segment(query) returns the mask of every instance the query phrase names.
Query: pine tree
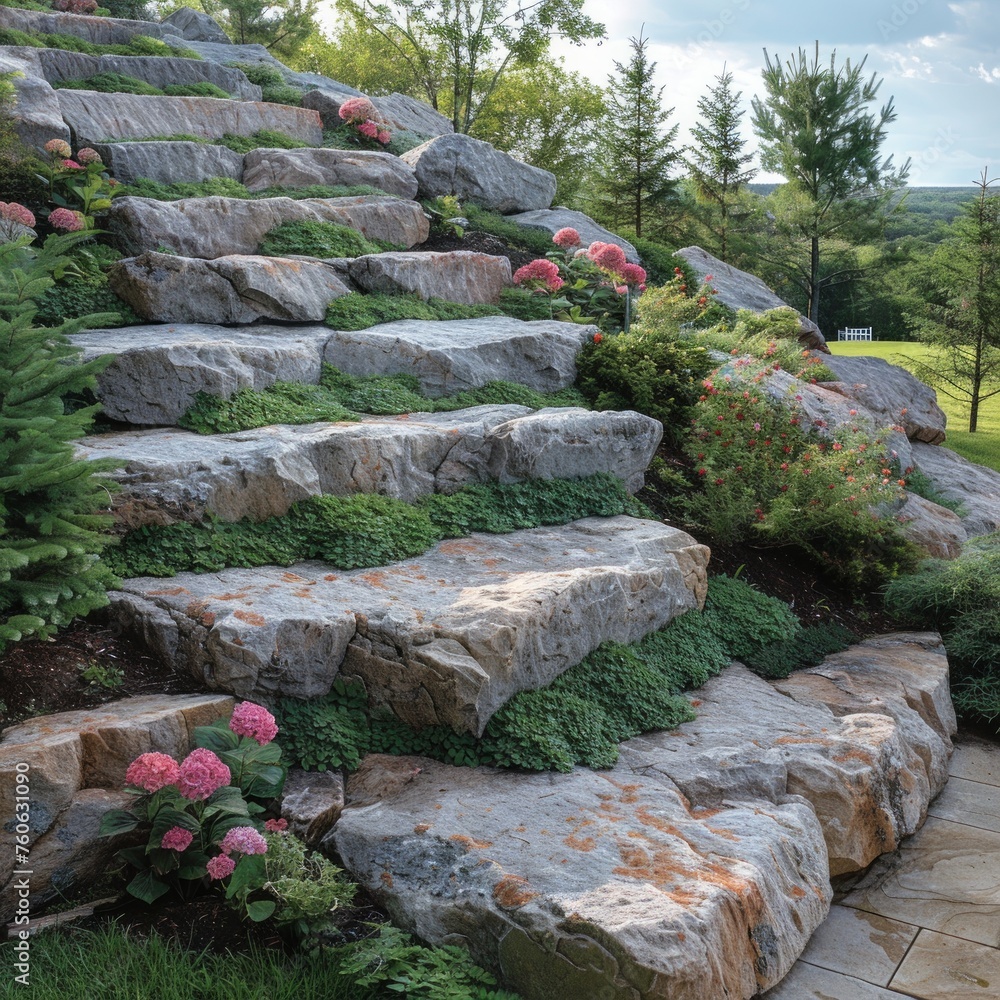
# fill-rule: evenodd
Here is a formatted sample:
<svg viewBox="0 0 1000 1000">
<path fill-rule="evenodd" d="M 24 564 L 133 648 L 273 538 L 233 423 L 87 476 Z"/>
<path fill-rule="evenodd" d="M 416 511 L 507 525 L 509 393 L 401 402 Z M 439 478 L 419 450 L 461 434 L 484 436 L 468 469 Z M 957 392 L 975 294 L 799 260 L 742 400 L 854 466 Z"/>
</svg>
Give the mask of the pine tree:
<svg viewBox="0 0 1000 1000">
<path fill-rule="evenodd" d="M 687 161 L 699 197 L 712 205 L 719 215 L 714 229 L 719 238 L 720 258 L 728 262 L 730 219 L 741 187 L 749 182 L 758 171 L 746 167 L 753 159 L 752 153 L 742 152 L 747 141 L 740 137 L 739 127 L 744 112 L 740 109 L 741 92 L 731 93 L 733 75 L 724 68 L 715 86 L 696 102 L 701 119 L 691 130 L 699 145 L 688 147 L 690 157 Z"/>
<path fill-rule="evenodd" d="M 108 358 L 82 363 L 66 336 L 90 322 L 109 320 L 107 315 L 67 321 L 52 329 L 34 326 L 38 298 L 67 266 L 66 251 L 82 237 L 79 233 L 59 237 L 50 237 L 42 249 L 30 247 L 28 237 L 0 245 L 0 647 L 28 636 L 47 637 L 59 626 L 108 602 L 104 591 L 117 582 L 98 556 L 109 540 L 110 517 L 99 512 L 109 506 L 108 482 L 93 475 L 101 466 L 76 458 L 72 442 L 86 432 L 97 406 L 67 412 L 63 398 L 93 387 L 94 376 L 112 359 Z"/>
<path fill-rule="evenodd" d="M 634 229 L 637 237 L 642 237 L 645 224 L 653 212 L 676 198 L 676 181 L 669 177 L 670 170 L 680 154 L 673 146 L 679 127 L 676 123 L 667 130 L 666 125 L 674 109 L 663 110 L 661 104 L 664 87 L 656 88 L 653 79 L 657 63 L 649 61 L 646 50 L 649 39 L 640 36 L 629 40 L 634 53 L 627 66 L 615 61 L 617 76 L 609 76 L 608 112 L 600 142 L 600 157 L 603 175 L 598 182 L 597 210 L 613 227 L 628 226 Z"/>
</svg>

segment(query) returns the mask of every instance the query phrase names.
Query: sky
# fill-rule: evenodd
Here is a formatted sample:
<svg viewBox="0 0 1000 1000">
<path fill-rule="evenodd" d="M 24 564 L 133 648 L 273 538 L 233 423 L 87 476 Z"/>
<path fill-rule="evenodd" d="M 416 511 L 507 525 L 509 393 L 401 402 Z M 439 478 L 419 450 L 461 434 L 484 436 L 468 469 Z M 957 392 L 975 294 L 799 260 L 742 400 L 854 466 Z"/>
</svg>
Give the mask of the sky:
<svg viewBox="0 0 1000 1000">
<path fill-rule="evenodd" d="M 818 40 L 823 65 L 835 49 L 838 67 L 849 57 L 853 66 L 867 56 L 863 73 L 883 80 L 878 95 L 879 106 L 892 98 L 897 115 L 883 147 L 897 165 L 911 158 L 910 184 L 918 186 L 971 186 L 988 165 L 991 177 L 1000 176 L 1000 0 L 824 0 L 814 3 L 792 0 L 585 0 L 584 12 L 606 25 L 608 38 L 599 46 L 592 42 L 580 48 L 557 40 L 552 53 L 564 57 L 566 66 L 605 86 L 616 61 L 627 64 L 633 52 L 629 39 L 643 33 L 649 40 L 648 57 L 657 63 L 654 82 L 663 87 L 663 106 L 676 108 L 668 124 L 680 123 L 679 143 L 690 142 L 689 127 L 697 121 L 697 103 L 726 66 L 747 108 L 742 134 L 756 147 L 748 110 L 752 95 L 763 95 L 764 50 L 784 63 L 803 47 L 810 57 Z M 755 181 L 777 181 L 781 177 L 760 173 Z"/>
</svg>

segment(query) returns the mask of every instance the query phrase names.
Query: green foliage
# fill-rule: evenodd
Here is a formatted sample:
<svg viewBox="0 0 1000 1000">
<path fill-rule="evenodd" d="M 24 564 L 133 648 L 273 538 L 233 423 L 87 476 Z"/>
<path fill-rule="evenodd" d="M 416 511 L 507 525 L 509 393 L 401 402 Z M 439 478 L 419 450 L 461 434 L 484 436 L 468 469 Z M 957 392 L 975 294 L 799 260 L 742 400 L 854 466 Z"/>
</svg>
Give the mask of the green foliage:
<svg viewBox="0 0 1000 1000">
<path fill-rule="evenodd" d="M 175 96 L 204 97 L 222 99 L 233 99 L 233 95 L 219 87 L 207 81 L 195 81 L 190 83 L 180 84 L 167 84 L 162 91 L 165 96 Z"/>
<path fill-rule="evenodd" d="M 303 219 L 283 223 L 266 234 L 259 247 L 259 252 L 267 256 L 282 257 L 292 255 L 303 255 L 321 258 L 356 257 L 368 254 L 375 254 L 390 248 L 382 242 L 369 240 L 355 229 L 337 223 Z"/>
<path fill-rule="evenodd" d="M 75 457 L 73 442 L 87 432 L 97 407 L 66 412 L 62 397 L 92 389 L 96 375 L 112 359 L 106 358 L 84 363 L 66 336 L 85 326 L 84 319 L 68 320 L 48 329 L 35 326 L 37 298 L 46 292 L 68 265 L 67 254 L 80 238 L 74 236 L 50 237 L 41 249 L 29 246 L 26 237 L 0 247 L 0 376 L 0 647 L 29 636 L 45 638 L 73 619 L 107 603 L 105 590 L 117 582 L 99 556 L 109 542 L 108 491 L 105 482 L 93 474 L 102 467 Z M 94 326 L 108 317 L 86 317 Z"/>
<path fill-rule="evenodd" d="M 497 380 L 478 388 L 463 391 L 453 396 L 431 399 L 420 393 L 418 380 L 411 375 L 350 376 L 324 363 L 319 385 L 278 382 L 261 391 L 243 388 L 227 399 L 200 392 L 179 422 L 180 426 L 201 433 L 225 433 L 278 423 L 301 424 L 319 421 L 357 420 L 359 412 L 385 415 L 418 412 L 446 412 L 482 405 L 524 405 L 532 408 L 586 406 L 586 400 L 572 388 L 545 395 L 525 386 Z"/>
<path fill-rule="evenodd" d="M 760 676 L 770 679 L 782 679 L 787 677 L 795 670 L 817 665 L 827 656 L 845 649 L 855 641 L 854 635 L 840 624 L 830 622 L 805 626 L 791 638 L 780 640 L 764 647 L 747 659 L 747 666 Z"/>
<path fill-rule="evenodd" d="M 67 319 L 75 319 L 99 313 L 110 314 L 103 322 L 103 326 L 122 326 L 141 321 L 130 307 L 109 288 L 106 269 L 122 255 L 109 247 L 91 241 L 74 248 L 70 255 L 70 265 L 57 283 L 36 298 L 37 311 L 36 320 L 41 326 L 57 326 Z"/>
<path fill-rule="evenodd" d="M 311 771 L 344 768 L 350 771 L 356 770 L 372 746 L 371 729 L 364 686 L 359 680 L 346 680 L 342 675 L 335 679 L 330 691 L 325 697 L 305 699 L 281 698 L 275 709 L 286 756 L 298 766 Z"/>
<path fill-rule="evenodd" d="M 222 25 L 233 42 L 240 45 L 258 43 L 286 58 L 289 53 L 294 53 L 300 43 L 316 30 L 317 0 L 199 0 L 200 7 Z"/>
<path fill-rule="evenodd" d="M 119 688 L 124 684 L 125 677 L 123 668 L 110 664 L 102 664 L 93 660 L 79 665 L 79 679 L 93 688 L 101 688 L 108 691 L 113 691 Z"/>
<path fill-rule="evenodd" d="M 674 268 L 677 264 L 679 258 L 675 258 L 673 250 L 669 247 L 663 244 L 647 238 L 637 236 L 630 239 L 641 259 L 642 265 L 647 270 L 647 281 L 650 286 L 661 285 L 671 281 L 674 276 Z"/>
<path fill-rule="evenodd" d="M 361 330 L 382 323 L 407 319 L 430 320 L 445 320 L 477 318 L 502 314 L 500 308 L 482 304 L 464 304 L 448 302 L 437 298 L 424 300 L 415 295 L 363 294 L 354 292 L 333 300 L 327 309 L 326 324 L 334 329 L 345 331 Z M 368 253 L 378 251 L 362 251 Z"/>
<path fill-rule="evenodd" d="M 906 487 L 907 491 L 962 516 L 966 514 L 965 506 L 961 501 L 940 492 L 930 478 L 918 468 L 913 468 L 906 476 Z"/>
<path fill-rule="evenodd" d="M 108 54 L 133 56 L 137 55 L 170 57 L 181 56 L 186 58 L 201 59 L 200 55 L 192 50 L 184 47 L 173 48 L 161 40 L 142 35 L 136 35 L 126 44 L 101 44 L 93 43 L 73 35 L 0 28 L 0 46 L 26 46 L 38 48 L 53 48 L 80 52 L 92 55 L 101 55 Z"/>
<path fill-rule="evenodd" d="M 800 629 L 799 621 L 788 606 L 779 600 L 762 593 L 739 579 L 722 575 L 711 578 L 703 616 L 707 619 L 707 627 L 718 637 L 732 657 L 744 661 L 753 658 L 761 648 L 796 635 Z"/>
<path fill-rule="evenodd" d="M 302 187 L 288 187 L 274 186 L 250 193 L 250 198 L 261 199 L 277 197 L 287 197 L 297 200 L 319 198 L 324 199 L 344 197 L 374 196 L 387 197 L 396 197 L 376 187 L 364 184 L 354 185 L 313 185 Z"/>
<path fill-rule="evenodd" d="M 307 148 L 310 144 L 283 133 L 268 129 L 261 129 L 249 136 L 243 136 L 227 133 L 220 137 L 210 140 L 214 144 L 222 145 L 236 152 L 244 155 L 258 148 L 277 148 L 284 149 Z"/>
<path fill-rule="evenodd" d="M 144 95 L 163 95 L 163 91 L 159 88 L 133 77 L 115 72 L 107 71 L 97 73 L 85 78 L 55 81 L 52 85 L 54 89 L 67 89 L 91 91 L 106 93 L 124 93 Z"/>
<path fill-rule="evenodd" d="M 493 989 L 497 981 L 492 975 L 473 963 L 467 951 L 454 945 L 431 948 L 419 944 L 407 934 L 389 925 L 381 925 L 378 937 L 364 938 L 346 947 L 341 953 L 341 975 L 349 976 L 358 986 L 377 986 L 412 1000 L 519 1000 L 516 995 L 502 989 Z"/>
<path fill-rule="evenodd" d="M 549 231 L 537 227 L 525 226 L 510 221 L 500 214 L 482 209 L 473 204 L 466 204 L 463 211 L 469 221 L 469 231 L 483 232 L 501 239 L 510 246 L 543 255 L 552 249 L 552 236 Z"/>
<path fill-rule="evenodd" d="M 504 289 L 501 293 L 499 304 L 499 309 L 507 316 L 524 321 L 551 320 L 551 309 L 547 297 L 537 295 L 527 289 L 515 287 Z"/>
<path fill-rule="evenodd" d="M 296 200 L 316 198 L 328 198 L 385 195 L 381 190 L 367 185 L 331 186 L 314 185 L 302 188 L 289 188 L 276 186 L 254 192 L 249 191 L 242 183 L 227 177 L 215 177 L 195 182 L 176 182 L 168 184 L 143 178 L 117 188 L 117 197 L 129 195 L 163 201 L 173 201 L 187 198 L 216 196 L 257 200 L 278 197 L 287 197 Z"/>
<path fill-rule="evenodd" d="M 241 71 L 251 83 L 261 87 L 262 91 L 262 100 L 266 102 L 294 106 L 301 106 L 302 101 L 303 89 L 287 83 L 281 72 L 274 66 L 266 64 L 251 64 L 235 62 L 226 64 Z"/>
<path fill-rule="evenodd" d="M 259 521 L 224 522 L 215 520 L 144 526 L 125 536 L 119 548 L 105 557 L 121 576 L 168 576 L 181 571 L 214 572 L 228 566 L 253 567 L 271 564 L 284 565 L 316 558 L 342 570 L 385 565 L 421 554 L 444 537 L 461 537 L 472 531 L 504 533 L 545 524 L 562 524 L 586 516 L 611 516 L 640 512 L 617 479 L 604 473 L 577 480 L 542 480 L 508 485 L 490 484 L 467 486 L 450 496 L 430 495 L 413 504 L 374 494 L 312 496 L 294 504 L 286 515 Z"/>
</svg>

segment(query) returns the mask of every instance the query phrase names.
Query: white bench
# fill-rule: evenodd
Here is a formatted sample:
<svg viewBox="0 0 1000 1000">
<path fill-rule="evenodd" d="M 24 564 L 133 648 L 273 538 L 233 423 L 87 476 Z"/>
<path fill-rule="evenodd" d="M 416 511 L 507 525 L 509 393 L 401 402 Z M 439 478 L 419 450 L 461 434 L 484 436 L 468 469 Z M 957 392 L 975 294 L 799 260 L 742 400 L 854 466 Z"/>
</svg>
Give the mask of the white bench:
<svg viewBox="0 0 1000 1000">
<path fill-rule="evenodd" d="M 838 341 L 872 341 L 872 327 L 865 328 L 847 328 L 838 330 Z"/>
</svg>

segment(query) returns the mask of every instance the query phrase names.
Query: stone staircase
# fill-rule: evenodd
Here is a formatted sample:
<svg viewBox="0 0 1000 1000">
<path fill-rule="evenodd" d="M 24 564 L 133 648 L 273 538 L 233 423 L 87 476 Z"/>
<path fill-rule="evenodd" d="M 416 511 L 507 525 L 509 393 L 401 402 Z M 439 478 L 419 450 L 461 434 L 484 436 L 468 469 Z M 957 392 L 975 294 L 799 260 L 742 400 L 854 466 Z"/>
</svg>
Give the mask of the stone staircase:
<svg viewBox="0 0 1000 1000">
<path fill-rule="evenodd" d="M 327 842 L 402 924 L 432 942 L 462 942 L 529 1000 L 729 1000 L 749 997 L 781 980 L 829 909 L 831 873 L 861 868 L 921 824 L 928 799 L 942 786 L 954 719 L 947 696 L 947 663 L 936 637 L 910 635 L 869 643 L 785 685 L 769 685 L 737 665 L 697 694 L 697 722 L 629 742 L 614 770 L 525 775 L 400 758 L 370 758 L 350 781 L 348 806 Z M 125 426 L 82 442 L 82 453 L 116 462 L 124 500 L 143 520 L 271 518 L 308 495 L 373 492 L 408 500 L 474 483 L 613 473 L 635 491 L 659 441 L 660 425 L 641 414 L 499 406 L 198 436 L 175 426 L 198 392 L 232 393 L 288 380 L 318 383 L 323 360 L 352 375 L 411 373 L 431 398 L 504 378 L 549 392 L 573 383 L 575 356 L 594 328 L 493 317 L 449 322 L 399 322 L 352 333 L 315 325 L 326 295 L 387 290 L 489 302 L 509 280 L 509 267 L 483 255 L 380 254 L 348 261 L 258 257 L 261 236 L 290 218 L 338 221 L 372 238 L 411 247 L 427 237 L 427 221 L 414 195 L 479 192 L 485 200 L 550 228 L 551 179 L 446 134 L 437 165 L 432 150 L 387 164 L 385 154 L 338 154 L 329 150 L 260 150 L 242 157 L 190 142 L 103 145 L 115 170 L 168 182 L 222 175 L 263 186 L 370 182 L 393 195 L 307 200 L 203 198 L 168 203 L 133 197 L 117 200 L 104 223 L 133 257 L 115 270 L 118 294 L 161 324 L 88 331 L 74 337 L 86 357 L 115 353 L 97 388 L 107 416 Z M 658 522 L 621 516 L 441 542 L 419 557 L 372 569 L 342 571 L 321 562 L 125 580 L 111 611 L 168 659 L 216 693 L 154 708 L 172 727 L 168 750 L 184 741 L 176 712 L 214 712 L 225 697 L 322 696 L 339 675 L 362 678 L 372 704 L 415 726 L 442 724 L 478 734 L 512 694 L 545 686 L 606 640 L 633 641 L 704 601 L 708 550 L 687 534 Z M 285 71 L 286 79 L 317 86 L 307 110 L 262 104 L 245 88 L 241 102 L 51 91 L 47 80 L 69 59 L 0 49 L 0 67 L 27 66 L 23 136 L 91 141 L 184 133 L 210 137 L 274 127 L 318 146 L 324 103 L 354 92 L 336 82 Z M 0 8 L 0 26 L 71 32 L 94 41 L 119 43 L 143 33 L 201 53 L 207 68 L 230 61 L 275 62 L 260 46 L 234 46 L 191 17 L 163 25 Z M 119 752 L 105 770 L 85 765 L 58 797 L 44 834 L 55 844 L 62 810 L 75 809 L 93 829 L 128 758 Z M 113 723 L 66 720 L 68 753 L 101 742 L 79 734 L 116 729 Z M 4 737 L 0 766 L 24 758 L 31 729 Z M 432 113 L 409 109 L 396 103 L 400 118 L 436 128 Z"/>
</svg>

